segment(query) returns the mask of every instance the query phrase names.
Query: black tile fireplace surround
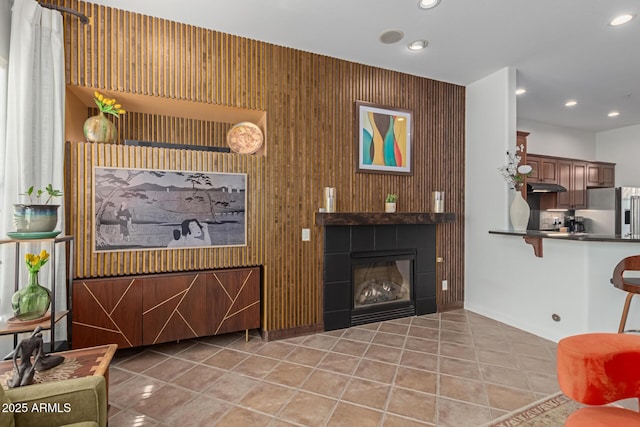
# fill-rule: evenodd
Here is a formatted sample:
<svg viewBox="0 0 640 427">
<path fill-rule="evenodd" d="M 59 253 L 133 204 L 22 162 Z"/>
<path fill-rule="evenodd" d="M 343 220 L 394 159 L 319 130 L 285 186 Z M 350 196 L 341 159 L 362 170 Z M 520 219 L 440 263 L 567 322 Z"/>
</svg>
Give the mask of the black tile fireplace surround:
<svg viewBox="0 0 640 427">
<path fill-rule="evenodd" d="M 326 331 L 345 328 L 358 324 L 366 323 L 368 319 L 353 314 L 352 260 L 364 253 L 370 255 L 378 253 L 382 256 L 397 252 L 415 254 L 412 260 L 413 268 L 413 281 L 412 300 L 410 304 L 389 304 L 389 308 L 381 313 L 369 316 L 368 321 L 373 322 L 394 318 L 433 313 L 437 312 L 436 301 L 436 224 L 430 224 L 342 225 L 324 225 L 324 327 Z"/>
</svg>

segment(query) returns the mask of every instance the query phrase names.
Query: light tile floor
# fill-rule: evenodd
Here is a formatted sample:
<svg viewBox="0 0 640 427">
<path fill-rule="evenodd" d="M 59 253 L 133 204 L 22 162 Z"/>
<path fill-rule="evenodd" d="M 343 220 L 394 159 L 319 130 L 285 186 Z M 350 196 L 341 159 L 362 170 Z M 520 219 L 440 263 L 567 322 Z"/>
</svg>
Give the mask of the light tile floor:
<svg viewBox="0 0 640 427">
<path fill-rule="evenodd" d="M 109 427 L 130 426 L 274 426 L 426 426 L 475 427 L 558 391 L 555 364 L 556 344 L 533 335 L 465 310 L 400 319 L 266 343 L 255 332 L 247 343 L 241 333 L 163 344 L 145 348 L 135 354 L 130 352 L 118 353 L 110 368 Z"/>
</svg>

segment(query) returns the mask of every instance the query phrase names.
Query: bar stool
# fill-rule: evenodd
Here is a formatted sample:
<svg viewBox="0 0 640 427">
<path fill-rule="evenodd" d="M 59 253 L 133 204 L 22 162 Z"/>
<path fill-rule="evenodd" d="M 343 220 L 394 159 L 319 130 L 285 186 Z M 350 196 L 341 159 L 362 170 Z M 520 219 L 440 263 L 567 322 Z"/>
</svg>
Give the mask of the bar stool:
<svg viewBox="0 0 640 427">
<path fill-rule="evenodd" d="M 628 293 L 626 298 L 618 331 L 618 333 L 623 333 L 626 324 L 628 313 L 632 298 L 636 294 L 640 294 L 640 277 L 634 278 L 622 277 L 625 271 L 640 271 L 640 255 L 625 257 L 615 267 L 611 281 L 615 287 Z M 640 332 L 635 330 L 632 332 Z"/>
</svg>

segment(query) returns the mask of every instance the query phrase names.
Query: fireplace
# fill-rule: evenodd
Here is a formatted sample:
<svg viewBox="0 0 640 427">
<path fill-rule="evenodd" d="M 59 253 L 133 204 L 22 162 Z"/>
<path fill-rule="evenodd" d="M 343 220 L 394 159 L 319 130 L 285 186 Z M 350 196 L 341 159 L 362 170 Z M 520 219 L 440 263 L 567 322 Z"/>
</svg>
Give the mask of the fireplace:
<svg viewBox="0 0 640 427">
<path fill-rule="evenodd" d="M 415 314 L 415 307 L 413 299 L 413 265 L 415 258 L 415 252 L 397 251 L 391 252 L 384 251 L 376 252 L 352 253 L 351 260 L 352 279 L 351 284 L 352 299 L 351 316 L 351 325 L 357 325 L 407 316 Z"/>
<path fill-rule="evenodd" d="M 324 225 L 324 252 L 323 268 L 324 272 L 323 297 L 324 328 L 328 331 L 373 322 L 436 312 L 436 224 L 429 224 Z"/>
</svg>

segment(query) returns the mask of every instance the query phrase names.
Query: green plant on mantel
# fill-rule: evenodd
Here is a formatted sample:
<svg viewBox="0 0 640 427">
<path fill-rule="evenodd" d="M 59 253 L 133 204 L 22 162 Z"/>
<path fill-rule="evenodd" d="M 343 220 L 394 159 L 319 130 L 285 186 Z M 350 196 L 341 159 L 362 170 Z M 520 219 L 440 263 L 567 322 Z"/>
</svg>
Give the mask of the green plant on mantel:
<svg viewBox="0 0 640 427">
<path fill-rule="evenodd" d="M 388 193 L 385 200 L 386 203 L 396 203 L 398 198 L 398 195 L 396 194 Z"/>
</svg>

